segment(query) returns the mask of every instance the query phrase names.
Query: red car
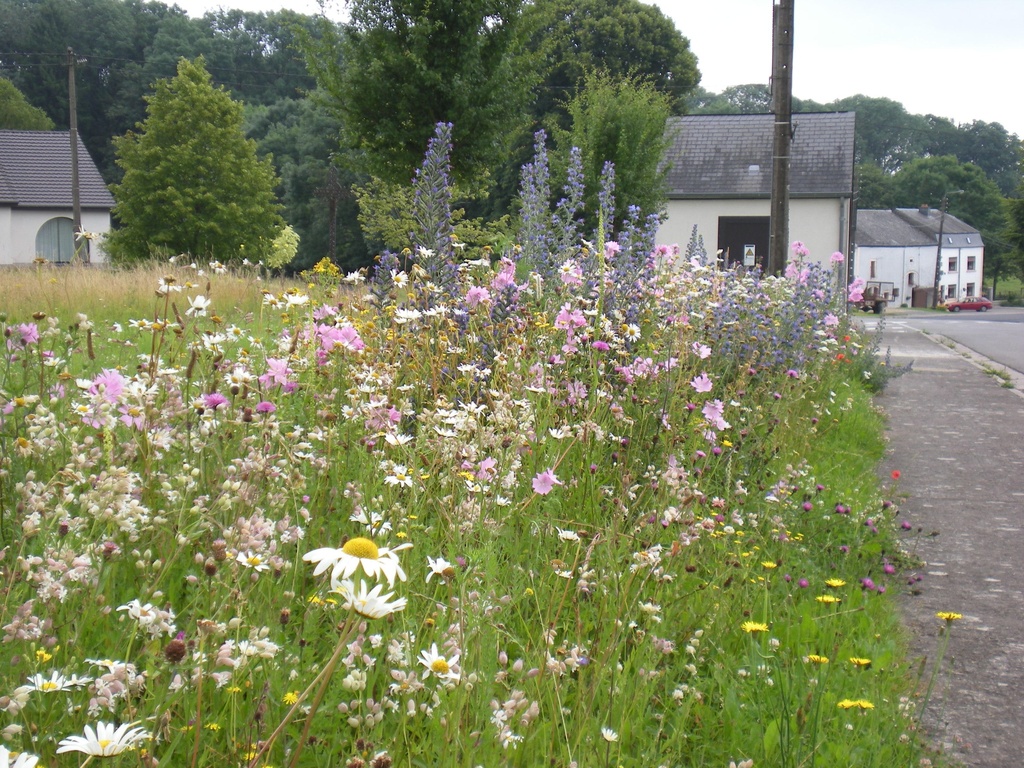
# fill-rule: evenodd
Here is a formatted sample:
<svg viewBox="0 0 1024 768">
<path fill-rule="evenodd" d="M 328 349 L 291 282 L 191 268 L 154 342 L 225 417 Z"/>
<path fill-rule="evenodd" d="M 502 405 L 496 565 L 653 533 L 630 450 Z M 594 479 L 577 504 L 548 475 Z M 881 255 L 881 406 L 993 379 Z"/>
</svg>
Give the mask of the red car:
<svg viewBox="0 0 1024 768">
<path fill-rule="evenodd" d="M 958 312 L 962 310 L 972 310 L 982 312 L 989 310 L 993 307 L 992 302 L 986 298 L 981 296 L 970 296 L 962 299 L 947 301 L 945 305 L 948 311 L 954 312 Z"/>
</svg>

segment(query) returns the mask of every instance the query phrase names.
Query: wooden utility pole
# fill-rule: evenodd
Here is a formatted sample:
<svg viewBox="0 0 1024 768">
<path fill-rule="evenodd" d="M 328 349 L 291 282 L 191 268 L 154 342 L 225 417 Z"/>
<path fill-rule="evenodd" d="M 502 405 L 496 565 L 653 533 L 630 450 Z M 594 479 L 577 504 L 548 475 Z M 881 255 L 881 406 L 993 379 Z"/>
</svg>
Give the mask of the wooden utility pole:
<svg viewBox="0 0 1024 768">
<path fill-rule="evenodd" d="M 78 151 L 76 80 L 75 70 L 77 62 L 73 49 L 69 46 L 67 50 L 68 81 L 69 97 L 69 124 L 71 159 L 71 176 L 73 219 L 73 230 L 74 258 L 78 260 L 81 250 L 81 261 L 89 263 L 89 255 L 88 244 L 82 236 L 83 230 L 81 216 L 80 189 Z M 82 243 L 85 247 L 81 248 Z"/>
<path fill-rule="evenodd" d="M 794 0 L 776 0 L 773 9 L 773 66 L 771 87 L 774 119 L 773 157 L 768 274 L 781 274 L 786 266 L 789 238 L 789 187 L 790 149 L 793 132 L 791 115 L 792 103 L 792 81 Z"/>
</svg>

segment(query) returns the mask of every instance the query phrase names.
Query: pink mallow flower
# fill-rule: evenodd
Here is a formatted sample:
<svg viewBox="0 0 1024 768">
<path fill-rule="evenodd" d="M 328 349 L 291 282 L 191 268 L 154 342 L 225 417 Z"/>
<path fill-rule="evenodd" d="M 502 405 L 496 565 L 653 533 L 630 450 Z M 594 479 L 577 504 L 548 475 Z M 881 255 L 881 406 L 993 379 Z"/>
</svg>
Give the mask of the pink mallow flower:
<svg viewBox="0 0 1024 768">
<path fill-rule="evenodd" d="M 259 382 L 265 386 L 275 386 L 280 385 L 285 392 L 292 392 L 297 388 L 297 384 L 288 378 L 295 372 L 288 365 L 288 360 L 283 358 L 267 358 L 268 371 L 258 378 Z"/>
<path fill-rule="evenodd" d="M 699 376 L 692 379 L 690 383 L 697 393 L 702 393 L 710 392 L 713 387 L 713 383 L 706 373 L 702 372 Z"/>
<path fill-rule="evenodd" d="M 865 281 L 861 278 L 857 277 L 848 287 L 848 298 L 849 302 L 856 303 L 863 300 L 863 290 L 865 286 Z"/>
<path fill-rule="evenodd" d="M 465 297 L 466 305 L 471 308 L 477 307 L 478 305 L 490 302 L 491 298 L 490 292 L 486 288 L 479 286 L 473 286 L 467 290 Z"/>
<path fill-rule="evenodd" d="M 706 403 L 702 409 L 702 413 L 708 422 L 716 429 L 721 430 L 728 429 L 731 425 L 723 419 L 724 409 L 724 405 L 721 400 L 716 400 Z"/>
<path fill-rule="evenodd" d="M 532 482 L 532 487 L 535 493 L 542 495 L 546 495 L 551 492 L 556 485 L 565 485 L 557 477 L 552 468 L 536 474 Z"/>
<path fill-rule="evenodd" d="M 845 255 L 841 251 L 833 252 L 830 258 L 831 263 L 835 264 L 842 263 L 845 259 Z"/>
<path fill-rule="evenodd" d="M 365 348 L 365 344 L 354 327 L 347 325 L 340 326 L 321 324 L 316 326 L 316 333 L 319 339 L 321 348 L 325 353 L 329 353 L 338 347 L 351 352 L 359 352 Z"/>
</svg>

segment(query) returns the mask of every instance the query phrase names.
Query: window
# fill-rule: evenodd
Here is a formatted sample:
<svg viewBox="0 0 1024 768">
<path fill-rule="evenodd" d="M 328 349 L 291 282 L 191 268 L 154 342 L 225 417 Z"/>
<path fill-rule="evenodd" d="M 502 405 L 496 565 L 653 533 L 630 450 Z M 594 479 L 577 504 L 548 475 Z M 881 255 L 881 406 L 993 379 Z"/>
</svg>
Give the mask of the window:
<svg viewBox="0 0 1024 768">
<path fill-rule="evenodd" d="M 37 232 L 35 247 L 36 256 L 44 258 L 53 263 L 67 263 L 72 260 L 74 253 L 74 242 L 73 221 L 69 218 L 59 217 L 51 219 L 44 223 Z"/>
<path fill-rule="evenodd" d="M 967 283 L 965 287 L 966 297 L 973 297 L 975 294 L 975 283 Z"/>
<path fill-rule="evenodd" d="M 947 272 L 952 273 L 957 272 L 957 264 L 958 260 L 956 256 L 948 258 L 948 265 Z"/>
<path fill-rule="evenodd" d="M 907 274 L 907 281 L 908 287 L 913 288 L 916 282 L 916 277 L 915 273 L 911 272 Z"/>
<path fill-rule="evenodd" d="M 966 271 L 976 271 L 976 256 L 967 256 L 966 259 Z"/>
<path fill-rule="evenodd" d="M 946 286 L 946 298 L 956 298 L 956 284 L 951 284 Z"/>
<path fill-rule="evenodd" d="M 870 263 L 870 278 L 873 279 L 877 278 L 876 271 L 876 263 L 873 259 Z"/>
</svg>

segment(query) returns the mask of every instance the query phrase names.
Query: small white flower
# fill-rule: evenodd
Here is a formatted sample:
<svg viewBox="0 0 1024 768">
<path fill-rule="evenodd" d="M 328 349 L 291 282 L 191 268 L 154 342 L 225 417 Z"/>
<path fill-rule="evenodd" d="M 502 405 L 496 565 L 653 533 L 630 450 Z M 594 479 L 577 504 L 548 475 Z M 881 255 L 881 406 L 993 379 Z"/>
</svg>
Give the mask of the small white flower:
<svg viewBox="0 0 1024 768">
<path fill-rule="evenodd" d="M 425 677 L 429 677 L 432 674 L 442 680 L 458 682 L 460 673 L 455 669 L 461 654 L 456 654 L 447 658 L 439 653 L 436 643 L 434 643 L 429 651 L 421 651 L 419 658 L 420 663 L 426 668 Z"/>
<path fill-rule="evenodd" d="M 430 571 L 427 573 L 425 581 L 429 583 L 433 576 L 437 575 L 447 580 L 455 576 L 455 569 L 453 564 L 443 558 L 432 558 L 428 556 L 427 559 Z"/>
<path fill-rule="evenodd" d="M 248 551 L 238 553 L 235 560 L 246 567 L 251 568 L 258 572 L 264 572 L 269 570 L 269 566 L 261 555 Z"/>
<path fill-rule="evenodd" d="M 604 739 L 608 742 L 617 742 L 619 738 L 617 732 L 606 726 L 601 728 L 601 734 Z"/>
<path fill-rule="evenodd" d="M 190 306 L 185 314 L 189 316 L 205 316 L 207 310 L 212 303 L 210 299 L 201 294 L 188 299 Z"/>
<path fill-rule="evenodd" d="M 345 579 L 341 581 L 333 591 L 343 598 L 343 608 L 354 612 L 366 618 L 377 619 L 405 609 L 407 602 L 406 598 L 400 598 L 393 600 L 394 592 L 382 594 L 383 584 L 378 584 L 371 590 L 367 591 L 367 583 L 361 579 L 357 589 L 353 581 Z"/>
</svg>

